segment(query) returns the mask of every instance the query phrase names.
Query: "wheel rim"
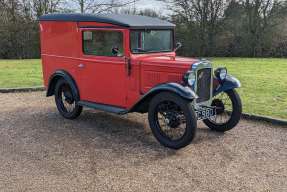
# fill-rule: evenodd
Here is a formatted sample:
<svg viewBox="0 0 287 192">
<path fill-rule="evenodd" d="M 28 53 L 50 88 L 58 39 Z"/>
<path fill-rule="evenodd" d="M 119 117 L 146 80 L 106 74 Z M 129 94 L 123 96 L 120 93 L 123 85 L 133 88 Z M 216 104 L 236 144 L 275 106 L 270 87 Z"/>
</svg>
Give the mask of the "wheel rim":
<svg viewBox="0 0 287 192">
<path fill-rule="evenodd" d="M 71 90 L 68 84 L 64 84 L 59 88 L 58 97 L 60 106 L 63 112 L 64 111 L 66 113 L 72 113 L 74 110 L 76 106 L 76 103 L 73 97 L 72 91 Z"/>
<path fill-rule="evenodd" d="M 210 121 L 215 124 L 220 125 L 227 123 L 231 118 L 233 109 L 233 106 L 232 101 L 229 96 L 226 92 L 223 92 L 214 97 L 214 98 L 211 105 L 216 107 L 216 116 L 209 118 Z"/>
<path fill-rule="evenodd" d="M 158 127 L 160 131 L 161 135 L 173 141 L 179 140 L 185 135 L 186 131 L 186 118 L 183 111 L 181 109 L 177 104 L 171 101 L 166 101 L 159 103 L 156 108 L 155 119 Z"/>
</svg>

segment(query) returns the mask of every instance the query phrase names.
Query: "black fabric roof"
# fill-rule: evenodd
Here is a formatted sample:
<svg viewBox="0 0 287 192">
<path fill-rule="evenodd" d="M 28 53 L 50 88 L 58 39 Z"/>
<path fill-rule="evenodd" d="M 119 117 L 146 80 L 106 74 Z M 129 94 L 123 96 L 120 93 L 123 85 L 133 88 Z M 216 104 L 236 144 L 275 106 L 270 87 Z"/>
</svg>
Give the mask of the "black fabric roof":
<svg viewBox="0 0 287 192">
<path fill-rule="evenodd" d="M 99 14 L 95 15 L 89 14 L 48 14 L 40 17 L 39 21 L 64 21 L 85 22 L 95 22 L 106 23 L 132 28 L 173 28 L 176 26 L 175 25 L 169 22 L 155 18 L 144 16 L 133 15 L 117 14 Z"/>
</svg>

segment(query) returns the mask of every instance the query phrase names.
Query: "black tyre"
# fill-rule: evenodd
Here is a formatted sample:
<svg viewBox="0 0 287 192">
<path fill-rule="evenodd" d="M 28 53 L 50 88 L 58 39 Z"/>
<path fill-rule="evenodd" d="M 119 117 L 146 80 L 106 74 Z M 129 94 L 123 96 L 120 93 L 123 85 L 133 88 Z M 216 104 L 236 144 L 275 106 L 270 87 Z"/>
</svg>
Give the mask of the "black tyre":
<svg viewBox="0 0 287 192">
<path fill-rule="evenodd" d="M 75 102 L 74 96 L 72 92 L 72 90 L 68 82 L 63 79 L 60 79 L 57 83 L 55 87 L 55 100 L 57 108 L 60 114 L 65 118 L 70 119 L 74 119 L 78 117 L 81 114 L 82 110 L 82 106 L 77 105 L 76 100 Z"/>
<path fill-rule="evenodd" d="M 235 127 L 238 123 L 241 117 L 242 111 L 242 105 L 240 97 L 236 91 L 237 90 L 233 89 L 221 93 L 214 97 L 212 102 L 212 106 L 216 106 L 216 111 L 217 115 L 208 119 L 203 120 L 204 123 L 211 129 L 215 131 L 222 132 L 228 131 L 229 130 Z"/>
<path fill-rule="evenodd" d="M 179 96 L 175 94 L 168 92 L 162 92 L 155 96 L 151 101 L 149 105 L 148 117 L 150 126 L 153 133 L 156 139 L 163 145 L 170 148 L 177 149 L 184 147 L 190 143 L 194 138 L 196 133 L 197 123 L 197 119 L 193 108 L 190 101 L 185 100 Z"/>
</svg>

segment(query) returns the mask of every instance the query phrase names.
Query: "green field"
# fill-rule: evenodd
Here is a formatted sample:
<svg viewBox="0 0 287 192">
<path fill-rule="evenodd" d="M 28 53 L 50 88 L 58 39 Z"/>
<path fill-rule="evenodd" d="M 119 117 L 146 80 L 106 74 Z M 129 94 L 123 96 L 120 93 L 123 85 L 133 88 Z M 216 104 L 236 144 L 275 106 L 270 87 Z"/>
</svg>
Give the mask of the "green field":
<svg viewBox="0 0 287 192">
<path fill-rule="evenodd" d="M 229 73 L 235 76 L 240 80 L 242 84 L 242 88 L 238 89 L 243 101 L 243 108 L 244 112 L 280 118 L 287 119 L 287 59 L 269 59 L 247 58 L 215 58 L 210 60 L 214 62 L 215 66 L 226 66 Z"/>
<path fill-rule="evenodd" d="M 242 88 L 238 89 L 243 101 L 243 106 L 244 112 L 261 115 L 270 116 L 278 118 L 287 119 L 287 59 L 273 59 L 245 58 L 211 58 L 215 66 L 226 66 L 229 73 L 237 77 L 242 82 Z M 17 87 L 42 86 L 42 76 L 40 60 L 0 60 L 0 88 Z"/>
<path fill-rule="evenodd" d="M 23 87 L 38 86 L 42 86 L 42 70 L 41 63 L 39 59 L 35 59 L 31 60 L 0 60 L 0 88 L 8 88 Z"/>
</svg>

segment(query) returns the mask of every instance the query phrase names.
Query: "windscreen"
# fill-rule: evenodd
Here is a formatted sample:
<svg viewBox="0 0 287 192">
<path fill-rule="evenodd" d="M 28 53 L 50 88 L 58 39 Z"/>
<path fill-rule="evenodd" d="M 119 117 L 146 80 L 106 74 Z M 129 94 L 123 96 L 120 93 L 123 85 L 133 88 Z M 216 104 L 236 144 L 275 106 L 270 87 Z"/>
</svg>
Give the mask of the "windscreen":
<svg viewBox="0 0 287 192">
<path fill-rule="evenodd" d="M 134 30 L 132 31 L 131 32 L 130 38 L 131 44 L 131 49 L 132 53 L 142 53 L 161 52 L 167 52 L 172 51 L 173 45 L 173 31 L 171 30 Z"/>
</svg>

